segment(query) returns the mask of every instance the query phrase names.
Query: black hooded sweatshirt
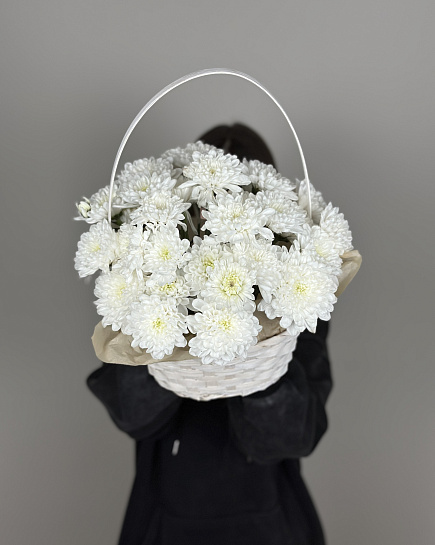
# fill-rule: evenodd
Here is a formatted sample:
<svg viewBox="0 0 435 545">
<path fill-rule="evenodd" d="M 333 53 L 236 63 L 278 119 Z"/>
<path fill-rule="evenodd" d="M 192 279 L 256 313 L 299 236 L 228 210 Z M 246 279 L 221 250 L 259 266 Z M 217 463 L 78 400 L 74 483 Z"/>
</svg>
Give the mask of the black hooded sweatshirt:
<svg viewBox="0 0 435 545">
<path fill-rule="evenodd" d="M 105 363 L 87 378 L 88 386 L 104 405 L 115 424 L 136 441 L 136 474 L 118 545 L 325 545 L 320 521 L 300 471 L 300 458 L 311 454 L 328 427 L 325 406 L 332 384 L 326 341 L 329 324 L 319 319 L 316 334 L 305 331 L 300 335 L 286 374 L 277 382 L 266 389 L 250 395 L 201 402 L 181 397 L 161 387 L 149 373 L 146 366 L 130 366 Z"/>
</svg>

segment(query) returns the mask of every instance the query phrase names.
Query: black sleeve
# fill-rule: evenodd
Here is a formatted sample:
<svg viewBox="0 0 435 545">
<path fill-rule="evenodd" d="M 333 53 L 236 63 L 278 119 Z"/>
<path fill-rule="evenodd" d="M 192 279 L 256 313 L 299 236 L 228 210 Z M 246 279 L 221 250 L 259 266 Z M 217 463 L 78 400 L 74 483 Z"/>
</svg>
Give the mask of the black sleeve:
<svg viewBox="0 0 435 545">
<path fill-rule="evenodd" d="M 86 382 L 90 390 L 103 404 L 116 426 L 134 439 L 140 440 L 158 433 L 174 416 L 181 404 L 182 398 L 170 391 L 161 387 L 150 374 L 146 365 L 138 366 L 131 366 L 119 364 L 103 363 L 102 366 L 89 375 Z"/>
<path fill-rule="evenodd" d="M 305 331 L 300 334 L 287 373 L 276 383 L 266 389 L 244 397 L 239 396 L 227 399 L 232 435 L 238 447 L 246 456 L 259 463 L 274 463 L 284 459 L 308 456 L 312 452 L 327 429 L 327 419 L 325 404 L 332 388 L 332 382 L 326 340 L 330 322 L 319 320 L 315 334 Z"/>
</svg>

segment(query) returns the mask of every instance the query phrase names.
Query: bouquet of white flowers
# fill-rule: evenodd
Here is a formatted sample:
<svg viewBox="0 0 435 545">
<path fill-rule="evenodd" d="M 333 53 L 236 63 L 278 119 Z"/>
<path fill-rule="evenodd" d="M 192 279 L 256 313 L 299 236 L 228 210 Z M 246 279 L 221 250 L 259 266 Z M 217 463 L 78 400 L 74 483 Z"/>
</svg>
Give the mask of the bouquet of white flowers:
<svg viewBox="0 0 435 545">
<path fill-rule="evenodd" d="M 141 159 L 127 164 L 115 180 L 111 192 L 109 185 L 78 204 L 79 219 L 90 224 L 90 229 L 80 237 L 74 265 L 81 278 L 99 272 L 95 285 L 97 311 L 102 317 L 102 326 L 127 337 L 133 349 L 147 352 L 153 360 L 170 360 L 175 348 L 182 348 L 185 358 L 193 358 L 202 367 L 228 366 L 245 360 L 256 343 L 263 324 L 269 319 L 279 323 L 279 330 L 293 340 L 305 329 L 314 332 L 318 319 L 330 320 L 342 271 L 343 256 L 352 250 L 352 236 L 347 222 L 337 208 L 325 202 L 321 194 L 306 180 L 293 182 L 278 173 L 274 167 L 255 160 L 247 161 L 199 141 L 182 148 L 171 149 L 158 158 Z M 294 342 L 285 355 L 287 364 L 294 346 Z"/>
</svg>

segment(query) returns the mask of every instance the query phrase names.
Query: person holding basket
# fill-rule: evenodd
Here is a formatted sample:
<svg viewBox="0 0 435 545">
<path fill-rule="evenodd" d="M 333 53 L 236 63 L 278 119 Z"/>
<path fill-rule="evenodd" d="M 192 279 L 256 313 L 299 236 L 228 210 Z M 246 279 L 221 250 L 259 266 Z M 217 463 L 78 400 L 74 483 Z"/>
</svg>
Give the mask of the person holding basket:
<svg viewBox="0 0 435 545">
<path fill-rule="evenodd" d="M 301 459 L 311 454 L 327 429 L 326 403 L 332 387 L 331 371 L 327 348 L 329 322 L 318 318 L 315 333 L 306 330 L 298 335 L 295 350 L 287 356 L 288 369 L 278 380 L 264 389 L 245 395 L 237 395 L 201 401 L 181 396 L 161 386 L 150 373 L 148 365 L 129 365 L 105 363 L 88 377 L 87 384 L 94 395 L 102 402 L 116 426 L 136 441 L 136 474 L 124 520 L 118 545 L 293 545 L 325 545 L 325 539 L 321 523 L 312 499 L 301 474 Z M 255 131 L 241 124 L 215 127 L 202 136 L 201 141 L 236 156 L 241 160 L 257 160 L 273 166 L 272 155 L 264 141 Z"/>
</svg>

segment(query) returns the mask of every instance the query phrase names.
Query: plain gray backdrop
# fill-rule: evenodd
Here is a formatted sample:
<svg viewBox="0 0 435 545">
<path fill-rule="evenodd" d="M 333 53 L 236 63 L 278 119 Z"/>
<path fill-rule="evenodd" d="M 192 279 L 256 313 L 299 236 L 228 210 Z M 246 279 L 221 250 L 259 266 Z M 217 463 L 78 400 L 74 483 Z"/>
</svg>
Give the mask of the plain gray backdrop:
<svg viewBox="0 0 435 545">
<path fill-rule="evenodd" d="M 98 319 L 93 302 L 93 286 L 80 280 L 72 265 L 77 242 L 86 225 L 72 220 L 76 201 L 107 184 L 119 142 L 134 116 L 157 91 L 180 76 L 201 68 L 226 67 L 241 70 L 255 77 L 274 93 L 293 121 L 301 139 L 312 181 L 347 217 L 364 262 L 358 275 L 340 298 L 332 318 L 329 344 L 335 386 L 328 402 L 329 430 L 313 454 L 303 461 L 303 471 L 318 508 L 330 545 L 427 545 L 435 542 L 434 325 L 434 90 L 434 13 L 433 1 L 298 1 L 240 2 L 79 0 L 75 2 L 3 0 L 0 15 L 1 262 L 0 509 L 0 542 L 4 545 L 115 545 L 133 478 L 134 442 L 117 430 L 84 383 L 87 375 L 99 365 L 89 340 Z M 276 107 L 257 89 L 243 81 L 224 77 L 198 80 L 174 92 L 151 111 L 136 131 L 122 161 L 163 153 L 167 148 L 187 143 L 215 124 L 242 121 L 259 131 L 271 146 L 282 174 L 300 178 L 302 171 L 293 139 Z"/>
</svg>

